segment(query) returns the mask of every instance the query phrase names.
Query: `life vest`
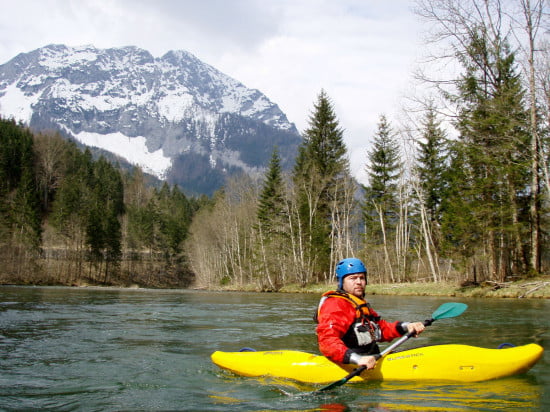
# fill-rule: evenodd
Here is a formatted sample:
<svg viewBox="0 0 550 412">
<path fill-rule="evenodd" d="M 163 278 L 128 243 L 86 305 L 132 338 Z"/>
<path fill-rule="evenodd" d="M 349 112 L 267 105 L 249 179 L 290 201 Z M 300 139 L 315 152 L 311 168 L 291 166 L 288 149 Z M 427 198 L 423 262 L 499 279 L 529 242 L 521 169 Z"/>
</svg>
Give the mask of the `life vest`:
<svg viewBox="0 0 550 412">
<path fill-rule="evenodd" d="M 359 353 L 366 353 L 377 352 L 377 347 L 376 342 L 381 339 L 381 332 L 377 322 L 381 319 L 372 309 L 369 303 L 365 300 L 343 291 L 338 290 L 336 291 L 328 291 L 322 295 L 317 311 L 314 316 L 314 320 L 318 322 L 320 311 L 323 304 L 328 298 L 336 298 L 343 299 L 352 304 L 355 309 L 355 319 L 342 339 L 347 347 Z"/>
</svg>

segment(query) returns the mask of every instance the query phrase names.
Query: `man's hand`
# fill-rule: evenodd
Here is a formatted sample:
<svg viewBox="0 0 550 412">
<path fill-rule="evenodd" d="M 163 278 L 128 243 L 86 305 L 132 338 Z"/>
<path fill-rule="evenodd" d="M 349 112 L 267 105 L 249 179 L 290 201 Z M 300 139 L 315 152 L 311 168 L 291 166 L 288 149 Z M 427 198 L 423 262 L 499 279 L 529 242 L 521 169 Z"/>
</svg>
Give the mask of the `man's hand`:
<svg viewBox="0 0 550 412">
<path fill-rule="evenodd" d="M 362 366 L 366 366 L 369 370 L 374 368 L 376 364 L 377 359 L 373 356 L 362 356 L 359 361 L 358 364 L 358 365 Z"/>
<path fill-rule="evenodd" d="M 376 364 L 377 360 L 374 356 L 361 356 L 357 363 L 358 365 L 362 366 L 366 366 L 367 369 L 374 369 Z M 409 333 L 413 332 L 413 336 L 418 336 L 418 334 L 422 333 L 425 329 L 423 322 L 412 322 L 407 324 L 407 328 Z"/>
<path fill-rule="evenodd" d="M 425 330 L 425 326 L 424 326 L 423 322 L 412 322 L 407 325 L 408 331 L 408 332 L 413 334 L 414 337 L 418 336 L 419 334 Z"/>
</svg>

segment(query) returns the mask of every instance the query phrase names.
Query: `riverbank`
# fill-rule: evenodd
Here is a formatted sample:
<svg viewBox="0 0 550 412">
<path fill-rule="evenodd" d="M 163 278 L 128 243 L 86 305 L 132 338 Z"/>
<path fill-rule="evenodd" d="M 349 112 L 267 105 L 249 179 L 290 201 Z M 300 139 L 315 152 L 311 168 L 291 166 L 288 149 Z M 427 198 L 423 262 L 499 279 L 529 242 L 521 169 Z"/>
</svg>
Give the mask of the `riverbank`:
<svg viewBox="0 0 550 412">
<path fill-rule="evenodd" d="M 499 283 L 495 282 L 486 282 L 476 285 L 458 285 L 455 283 L 448 283 L 444 282 L 438 283 L 429 283 L 423 282 L 392 284 L 381 284 L 367 285 L 366 290 L 366 295 L 392 295 L 415 296 L 436 296 L 459 297 L 478 297 L 501 298 L 537 298 L 546 299 L 550 298 L 550 276 L 542 276 L 520 281 Z M 316 285 L 307 292 L 318 293 L 322 293 L 334 286 L 332 285 Z M 293 292 L 292 287 L 288 288 L 283 288 L 282 292 Z"/>
<path fill-rule="evenodd" d="M 422 282 L 383 284 L 370 284 L 366 286 L 366 295 L 427 296 L 465 297 L 508 298 L 519 298 L 550 299 L 550 276 L 546 275 L 520 280 L 500 283 L 496 282 L 485 282 L 478 284 L 459 285 L 453 282 Z M 279 293 L 306 293 L 321 294 L 336 287 L 331 283 L 318 283 L 305 286 L 294 284 L 287 285 L 278 290 Z M 122 284 L 113 283 L 108 285 L 84 282 L 73 282 L 72 284 L 52 283 L 50 285 L 91 288 L 95 287 L 101 288 L 142 289 L 144 285 L 132 284 Z M 239 286 L 231 285 L 216 287 L 189 287 L 193 289 L 198 289 L 216 291 L 254 292 L 266 292 L 253 283 Z M 45 286 L 49 283 L 4 282 L 0 281 L 0 285 L 24 285 Z M 175 289 L 172 285 L 168 289 Z M 152 289 L 162 288 L 158 286 Z"/>
<path fill-rule="evenodd" d="M 422 282 L 391 284 L 370 284 L 366 286 L 366 295 L 388 295 L 466 297 L 509 298 L 521 298 L 550 299 L 550 276 L 540 276 L 522 280 L 498 283 L 494 282 L 485 282 L 478 284 L 461 285 L 450 282 Z M 313 284 L 305 287 L 295 284 L 282 287 L 278 292 L 285 293 L 312 293 L 321 294 L 330 289 L 334 289 L 334 284 Z M 228 286 L 219 289 L 227 291 L 243 291 L 260 292 L 254 284 L 242 287 L 238 288 Z"/>
</svg>

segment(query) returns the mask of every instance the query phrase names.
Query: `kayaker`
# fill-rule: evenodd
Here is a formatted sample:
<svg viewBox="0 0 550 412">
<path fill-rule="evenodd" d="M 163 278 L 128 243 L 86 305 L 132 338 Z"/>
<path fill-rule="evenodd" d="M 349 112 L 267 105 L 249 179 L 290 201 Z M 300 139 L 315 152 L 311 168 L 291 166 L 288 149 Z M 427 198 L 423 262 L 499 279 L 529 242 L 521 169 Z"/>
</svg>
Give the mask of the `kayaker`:
<svg viewBox="0 0 550 412">
<path fill-rule="evenodd" d="M 337 363 L 364 365 L 369 369 L 374 369 L 377 360 L 372 355 L 380 352 L 377 342 L 388 342 L 409 332 L 413 332 L 416 336 L 425 329 L 423 322 L 404 322 L 396 321 L 391 323 L 381 318 L 370 306 L 364 297 L 367 280 L 367 269 L 361 260 L 356 258 L 348 258 L 340 261 L 336 266 L 336 277 L 338 281 L 338 290 L 324 293 L 319 304 L 316 318 L 318 325 L 316 329 L 319 347 L 323 355 Z"/>
</svg>

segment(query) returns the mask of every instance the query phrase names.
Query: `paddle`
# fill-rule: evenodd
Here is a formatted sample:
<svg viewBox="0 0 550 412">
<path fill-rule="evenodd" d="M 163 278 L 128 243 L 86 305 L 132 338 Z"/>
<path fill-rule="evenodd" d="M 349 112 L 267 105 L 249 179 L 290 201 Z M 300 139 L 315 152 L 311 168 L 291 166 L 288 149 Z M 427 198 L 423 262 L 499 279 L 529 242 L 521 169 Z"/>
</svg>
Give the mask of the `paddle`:
<svg viewBox="0 0 550 412">
<path fill-rule="evenodd" d="M 441 305 L 432 315 L 431 319 L 425 320 L 423 325 L 429 326 L 436 320 L 455 317 L 460 315 L 467 309 L 467 305 L 462 303 L 455 303 L 449 302 Z M 332 383 L 314 392 L 326 391 L 345 384 L 354 377 L 362 373 L 366 368 L 366 366 L 360 366 L 352 371 L 350 374 L 338 381 Z M 377 360 L 389 353 L 399 346 L 412 336 L 414 335 L 414 332 L 409 332 L 394 343 L 389 346 L 384 350 L 381 353 L 373 355 Z"/>
</svg>

